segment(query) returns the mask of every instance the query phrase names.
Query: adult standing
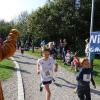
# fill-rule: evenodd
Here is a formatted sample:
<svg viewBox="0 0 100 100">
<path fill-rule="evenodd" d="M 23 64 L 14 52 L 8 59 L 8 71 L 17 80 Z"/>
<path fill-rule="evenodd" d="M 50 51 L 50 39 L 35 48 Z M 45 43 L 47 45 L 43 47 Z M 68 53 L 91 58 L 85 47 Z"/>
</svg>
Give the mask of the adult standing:
<svg viewBox="0 0 100 100">
<path fill-rule="evenodd" d="M 3 43 L 3 40 L 0 36 L 0 47 Z"/>
<path fill-rule="evenodd" d="M 89 43 L 89 39 L 87 39 L 85 40 L 86 44 L 85 49 L 85 54 L 87 58 L 89 55 L 89 47 L 90 47 Z"/>
<path fill-rule="evenodd" d="M 20 34 L 18 30 L 14 29 L 12 29 L 9 34 L 7 38 L 3 43 L 1 47 L 0 45 L 0 61 L 7 58 L 11 56 L 15 53 L 16 49 L 16 42 L 17 38 L 19 35 Z M 0 100 L 4 100 L 3 93 L 1 83 L 0 81 Z"/>
<path fill-rule="evenodd" d="M 66 39 L 63 39 L 63 43 L 62 54 L 63 60 L 65 64 L 65 60 L 66 52 L 68 48 L 67 47 L 67 43 Z"/>
<path fill-rule="evenodd" d="M 62 53 L 63 43 L 62 39 L 60 39 L 59 43 L 59 47 L 60 51 L 59 49 L 60 57 L 62 57 Z"/>
<path fill-rule="evenodd" d="M 93 63 L 95 56 L 95 54 L 90 51 L 90 46 L 89 39 L 87 39 L 85 40 L 86 44 L 85 53 L 87 58 L 89 59 L 90 65 L 93 71 Z"/>
<path fill-rule="evenodd" d="M 49 42 L 48 46 L 50 50 L 50 56 L 54 58 L 55 59 L 57 55 L 57 52 L 55 46 L 53 42 Z"/>
</svg>

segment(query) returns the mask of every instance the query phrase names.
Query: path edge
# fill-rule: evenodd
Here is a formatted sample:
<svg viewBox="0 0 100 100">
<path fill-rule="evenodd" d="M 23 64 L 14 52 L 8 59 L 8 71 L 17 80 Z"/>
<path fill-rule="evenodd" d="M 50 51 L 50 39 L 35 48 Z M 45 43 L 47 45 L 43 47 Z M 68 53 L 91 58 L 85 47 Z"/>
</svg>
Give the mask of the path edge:
<svg viewBox="0 0 100 100">
<path fill-rule="evenodd" d="M 25 100 L 24 92 L 24 88 L 22 76 L 20 70 L 20 68 L 18 62 L 13 58 L 15 57 L 10 57 L 14 64 L 15 64 L 15 68 L 17 69 L 17 78 L 18 90 L 17 94 L 18 92 L 17 96 L 18 94 L 18 100 Z"/>
</svg>

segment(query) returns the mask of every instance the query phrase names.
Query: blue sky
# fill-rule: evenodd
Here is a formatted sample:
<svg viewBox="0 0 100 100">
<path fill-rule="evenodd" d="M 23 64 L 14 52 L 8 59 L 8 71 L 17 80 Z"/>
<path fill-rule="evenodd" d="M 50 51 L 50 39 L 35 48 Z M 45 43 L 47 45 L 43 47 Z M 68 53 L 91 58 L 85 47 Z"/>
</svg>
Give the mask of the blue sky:
<svg viewBox="0 0 100 100">
<path fill-rule="evenodd" d="M 39 7 L 43 6 L 46 2 L 48 0 L 0 0 L 0 19 L 3 19 L 7 21 L 10 21 L 16 17 L 22 12 L 24 11 L 28 11 L 29 13 L 33 10 L 35 10 Z"/>
</svg>

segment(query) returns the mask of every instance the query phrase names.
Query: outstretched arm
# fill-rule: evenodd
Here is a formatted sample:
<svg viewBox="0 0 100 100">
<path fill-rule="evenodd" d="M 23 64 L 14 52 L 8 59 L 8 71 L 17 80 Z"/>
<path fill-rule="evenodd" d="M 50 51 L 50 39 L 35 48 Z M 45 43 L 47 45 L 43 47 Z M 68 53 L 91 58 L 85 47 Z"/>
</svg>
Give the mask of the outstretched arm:
<svg viewBox="0 0 100 100">
<path fill-rule="evenodd" d="M 93 75 L 91 78 L 92 86 L 93 84 L 94 88 L 96 88 L 96 86 L 95 82 L 93 78 Z"/>
<path fill-rule="evenodd" d="M 40 74 L 40 68 L 39 59 L 37 62 L 37 74 Z"/>
</svg>

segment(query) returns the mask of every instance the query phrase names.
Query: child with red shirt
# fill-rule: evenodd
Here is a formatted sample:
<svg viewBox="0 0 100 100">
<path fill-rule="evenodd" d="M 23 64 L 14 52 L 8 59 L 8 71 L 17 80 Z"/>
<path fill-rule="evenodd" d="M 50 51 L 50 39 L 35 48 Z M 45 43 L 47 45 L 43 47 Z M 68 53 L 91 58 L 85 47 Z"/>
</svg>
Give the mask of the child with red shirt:
<svg viewBox="0 0 100 100">
<path fill-rule="evenodd" d="M 77 51 L 74 56 L 72 63 L 71 61 L 71 66 L 74 67 L 75 67 L 75 71 L 77 71 L 79 66 L 80 66 L 79 57 L 78 59 Z"/>
</svg>

